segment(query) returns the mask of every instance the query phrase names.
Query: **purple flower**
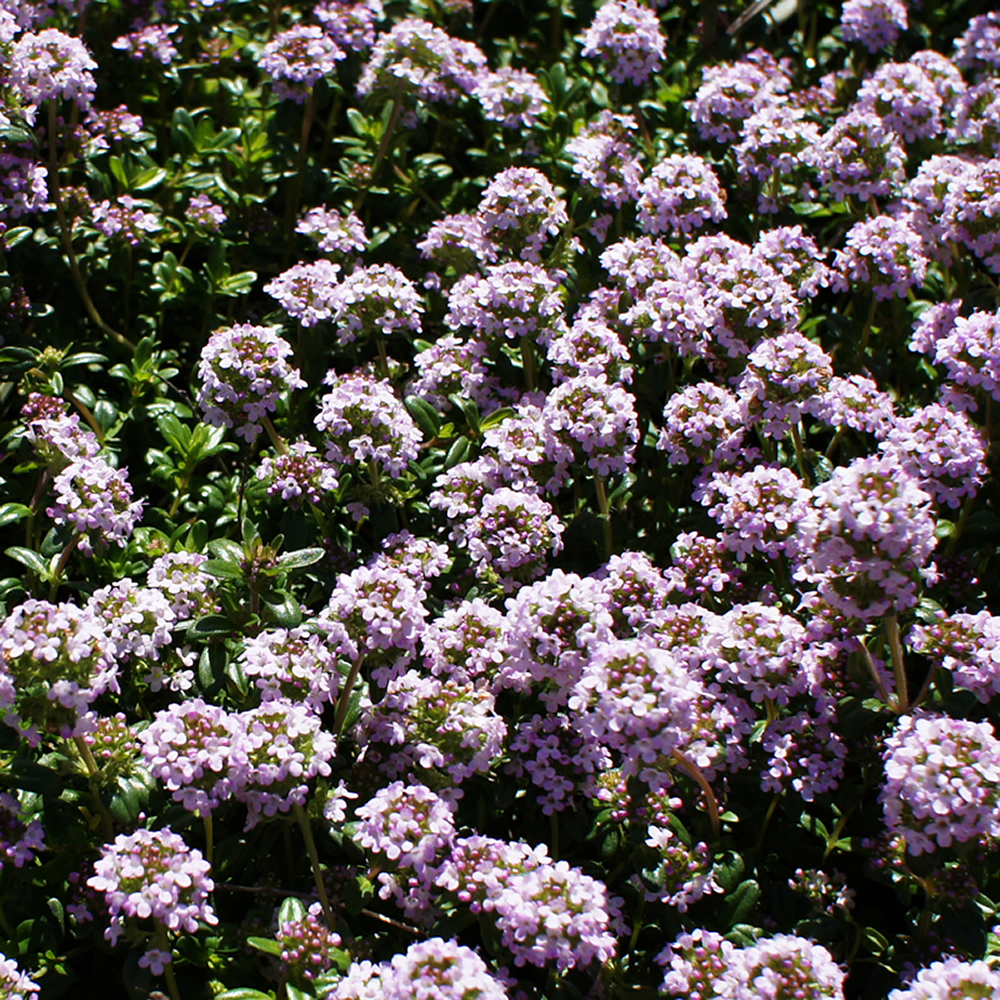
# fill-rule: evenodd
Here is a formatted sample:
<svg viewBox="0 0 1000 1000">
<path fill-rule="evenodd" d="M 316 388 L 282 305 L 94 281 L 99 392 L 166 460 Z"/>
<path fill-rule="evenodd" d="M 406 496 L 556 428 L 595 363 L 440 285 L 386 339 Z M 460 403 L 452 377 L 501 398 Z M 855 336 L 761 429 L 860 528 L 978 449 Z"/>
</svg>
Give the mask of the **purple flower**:
<svg viewBox="0 0 1000 1000">
<path fill-rule="evenodd" d="M 685 234 L 709 221 L 717 222 L 726 218 L 725 195 L 714 172 L 701 157 L 674 155 L 661 160 L 639 187 L 638 222 L 643 232 L 656 235 L 660 233 Z"/>
<path fill-rule="evenodd" d="M 450 396 L 457 395 L 472 399 L 479 405 L 481 411 L 495 408 L 490 394 L 496 379 L 488 378 L 486 366 L 487 345 L 479 340 L 465 340 L 452 335 L 446 335 L 414 356 L 414 366 L 420 375 L 406 386 L 407 395 L 425 399 L 440 413 L 450 412 L 453 407 Z"/>
<path fill-rule="evenodd" d="M 746 409 L 749 422 L 757 425 L 760 433 L 766 437 L 781 438 L 800 422 L 802 414 L 814 409 L 813 401 L 827 389 L 833 376 L 832 359 L 818 346 L 799 333 L 794 332 L 762 340 L 747 357 L 747 366 L 737 384 L 737 392 Z"/>
<path fill-rule="evenodd" d="M 336 44 L 342 48 L 357 52 L 362 52 L 372 47 L 375 41 L 375 24 L 385 16 L 382 0 L 324 0 L 315 6 L 313 13 Z"/>
<path fill-rule="evenodd" d="M 857 107 L 861 111 L 878 115 L 909 144 L 921 138 L 934 138 L 943 130 L 942 119 L 943 101 L 929 74 L 913 63 L 885 63 L 871 77 L 863 82 L 857 98 Z"/>
<path fill-rule="evenodd" d="M 973 692 L 981 703 L 986 704 L 1000 692 L 1000 617 L 995 617 L 985 610 L 975 614 L 961 613 L 950 615 L 939 612 L 936 620 L 926 624 L 914 624 L 907 638 L 913 651 L 930 659 L 934 664 L 950 673 L 956 686 Z"/>
<path fill-rule="evenodd" d="M 91 71 L 98 67 L 83 42 L 50 27 L 38 33 L 27 32 L 14 42 L 10 55 L 10 83 L 26 104 L 37 106 L 49 100 L 55 101 L 61 98 L 72 100 L 83 110 L 89 105 L 97 86 Z"/>
<path fill-rule="evenodd" d="M 763 212 L 777 212 L 779 205 L 779 195 L 785 185 L 794 182 L 803 165 L 803 152 L 817 143 L 820 137 L 819 126 L 807 120 L 805 110 L 784 102 L 773 102 L 765 105 L 744 121 L 741 140 L 735 151 L 741 179 L 745 181 L 756 180 L 760 185 L 758 196 L 758 211 Z M 792 192 L 808 197 L 810 190 L 800 179 Z"/>
<path fill-rule="evenodd" d="M 547 502 L 531 494 L 503 487 L 484 497 L 480 508 L 465 525 L 465 545 L 479 577 L 500 582 L 506 592 L 512 591 L 520 584 L 537 578 L 543 574 L 549 552 L 556 554 L 563 548 L 561 537 L 564 526 Z"/>
<path fill-rule="evenodd" d="M 547 356 L 553 367 L 552 372 L 553 382 L 562 383 L 578 377 L 604 378 L 607 382 L 631 384 L 633 369 L 629 363 L 630 353 L 617 333 L 602 320 L 582 310 L 570 327 L 552 337 L 546 345 Z"/>
<path fill-rule="evenodd" d="M 353 250 L 362 251 L 368 246 L 368 239 L 363 224 L 352 211 L 346 218 L 334 210 L 328 210 L 325 205 L 308 211 L 298 223 L 295 231 L 304 234 L 316 241 L 318 248 L 322 253 L 347 256 Z"/>
<path fill-rule="evenodd" d="M 331 623 L 265 631 L 247 640 L 237 659 L 244 673 L 259 691 L 264 702 L 282 698 L 303 703 L 318 714 L 326 704 L 334 702 L 340 686 L 339 657 L 343 630 Z"/>
<path fill-rule="evenodd" d="M 278 812 L 289 812 L 294 805 L 303 805 L 308 795 L 308 781 L 319 776 L 328 777 L 331 772 L 331 761 L 336 752 L 336 739 L 322 728 L 322 720 L 304 705 L 274 698 L 236 717 L 238 753 L 233 757 L 230 772 L 234 796 L 249 807 L 246 829 L 254 828 L 261 819 L 274 817 Z"/>
<path fill-rule="evenodd" d="M 852 195 L 862 201 L 889 195 L 904 179 L 905 152 L 895 131 L 876 115 L 854 108 L 837 120 L 816 146 L 807 151 L 808 162 L 818 170 L 820 182 L 838 201 Z"/>
<path fill-rule="evenodd" d="M 902 835 L 909 853 L 915 855 L 1000 834 L 1000 744 L 990 723 L 921 714 L 901 717 L 899 724 L 887 741 L 884 754 L 885 780 L 880 796 L 886 825 L 892 833 Z"/>
<path fill-rule="evenodd" d="M 811 494 L 797 475 L 789 469 L 759 465 L 746 473 L 716 472 L 703 492 L 700 502 L 709 507 L 709 514 L 722 528 L 721 543 L 743 561 L 754 551 L 772 558 L 786 551 L 790 554 L 795 552 L 797 526 L 811 508 Z"/>
<path fill-rule="evenodd" d="M 132 59 L 137 60 L 147 59 L 157 61 L 165 66 L 170 65 L 179 54 L 170 37 L 180 29 L 178 24 L 156 24 L 139 26 L 133 31 L 116 39 L 111 43 L 114 49 L 127 52 Z"/>
<path fill-rule="evenodd" d="M 804 711 L 779 719 L 769 725 L 762 740 L 762 748 L 768 756 L 767 768 L 761 772 L 761 790 L 779 794 L 790 786 L 805 802 L 813 802 L 817 796 L 836 790 L 844 775 L 844 764 L 848 749 L 840 735 L 827 722 L 817 722 Z"/>
<path fill-rule="evenodd" d="M 826 948 L 806 938 L 782 933 L 730 953 L 729 974 L 733 979 L 732 992 L 725 994 L 735 1000 L 778 1000 L 789 996 L 843 1000 L 845 974 Z"/>
<path fill-rule="evenodd" d="M 502 613 L 478 597 L 445 609 L 440 616 L 429 623 L 421 638 L 425 666 L 434 675 L 451 679 L 460 684 L 471 683 L 492 687 L 495 674 L 506 659 L 504 636 L 507 630 L 507 621 Z"/>
<path fill-rule="evenodd" d="M 759 50 L 755 50 L 736 63 L 722 63 L 703 70 L 703 80 L 693 100 L 686 105 L 703 140 L 729 144 L 737 140 L 743 121 L 772 102 L 790 86 L 790 79 L 769 53 Z"/>
<path fill-rule="evenodd" d="M 181 551 L 166 554 L 154 560 L 147 575 L 147 586 L 159 589 L 169 597 L 173 611 L 180 621 L 215 609 L 214 579 L 200 570 L 201 565 L 207 561 L 208 557 L 200 553 Z"/>
<path fill-rule="evenodd" d="M 332 371 L 327 377 L 332 390 L 322 397 L 320 412 L 315 419 L 316 427 L 324 434 L 325 459 L 340 466 L 373 462 L 393 478 L 402 475 L 409 462 L 418 458 L 421 433 L 387 382 L 365 375 L 336 376 Z"/>
<path fill-rule="evenodd" d="M 885 300 L 897 296 L 904 299 L 910 289 L 923 284 L 929 262 L 925 254 L 923 240 L 906 218 L 881 215 L 855 224 L 847 234 L 845 249 L 837 252 L 833 268 L 840 273 L 833 281 L 836 290 L 848 291 L 848 281 L 870 287 L 874 293 L 876 300 Z"/>
<path fill-rule="evenodd" d="M 397 268 L 391 265 L 372 265 L 359 268 L 337 285 L 328 285 L 329 304 L 333 312 L 333 322 L 337 329 L 339 344 L 346 344 L 373 334 L 386 336 L 398 331 L 408 331 L 419 335 L 421 328 L 420 317 L 424 310 L 420 296 L 410 280 Z"/>
<path fill-rule="evenodd" d="M 38 993 L 40 988 L 30 977 L 27 973 L 20 970 L 15 960 L 0 953 L 0 988 L 10 1000 L 31 1000 L 31 995 Z"/>
<path fill-rule="evenodd" d="M 607 248 L 600 256 L 601 265 L 633 298 L 641 295 L 654 281 L 666 279 L 674 275 L 680 259 L 675 252 L 659 240 L 654 241 L 647 235 L 634 240 L 626 239 Z"/>
<path fill-rule="evenodd" d="M 289 969 L 292 977 L 300 976 L 307 981 L 313 980 L 328 970 L 334 962 L 330 950 L 341 946 L 341 937 L 326 926 L 321 904 L 317 902 L 310 905 L 302 917 L 279 921 L 276 937 L 282 947 L 281 960 Z"/>
<path fill-rule="evenodd" d="M 313 86 L 324 77 L 333 75 L 336 70 L 336 63 L 346 57 L 346 52 L 338 46 L 334 40 L 319 27 L 298 25 L 276 35 L 264 47 L 257 61 L 262 70 L 272 78 L 276 95 L 281 100 L 290 99 L 302 104 Z"/>
<path fill-rule="evenodd" d="M 114 944 L 124 931 L 126 918 L 153 919 L 171 931 L 194 933 L 200 921 L 213 926 L 219 922 L 208 899 L 215 886 L 209 875 L 210 866 L 198 850 L 189 848 L 181 837 L 168 829 L 153 831 L 143 828 L 130 835 L 120 834 L 111 845 L 104 845 L 101 858 L 94 865 L 95 875 L 88 880 L 87 886 L 104 893 L 111 916 L 111 924 L 104 936 Z"/>
<path fill-rule="evenodd" d="M 19 868 L 35 860 L 36 853 L 45 850 L 45 833 L 41 822 L 37 819 L 30 819 L 14 796 L 5 792 L 0 794 L 0 872 L 6 861 Z M 0 988 L 3 984 L 2 974 L 0 975 Z"/>
<path fill-rule="evenodd" d="M 965 497 L 974 497 L 987 474 L 985 442 L 981 432 L 963 413 L 955 413 L 939 404 L 932 404 L 915 412 L 912 417 L 897 420 L 879 449 L 895 455 L 901 466 L 917 478 L 938 503 L 954 509 L 960 508 Z"/>
<path fill-rule="evenodd" d="M 512 167 L 497 174 L 483 192 L 479 206 L 485 236 L 514 257 L 537 264 L 540 260 L 540 252 L 550 237 L 558 236 L 568 219 L 565 201 L 557 195 L 550 181 L 540 170 L 528 167 Z"/>
<path fill-rule="evenodd" d="M 633 134 L 638 131 L 638 125 L 633 116 L 603 111 L 596 120 L 585 126 L 578 135 L 566 144 L 566 150 L 574 159 L 573 171 L 587 184 L 594 188 L 603 199 L 618 207 L 637 198 L 642 177 L 642 169 L 639 153 L 630 141 Z"/>
<path fill-rule="evenodd" d="M 709 894 L 723 891 L 713 878 L 713 860 L 707 844 L 700 842 L 696 844 L 687 844 L 670 828 L 650 825 L 645 843 L 647 847 L 654 848 L 661 857 L 660 863 L 654 868 L 644 871 L 644 883 L 635 876 L 632 881 L 638 888 L 641 883 L 647 900 L 658 901 L 675 908 L 681 913 L 686 913 L 690 905 Z M 650 881 L 656 886 L 654 890 L 646 888 Z"/>
<path fill-rule="evenodd" d="M 656 13 L 638 0 L 605 0 L 597 12 L 592 23 L 583 36 L 582 56 L 597 56 L 603 61 L 614 83 L 630 82 L 641 86 L 662 64 L 666 43 Z"/>
<path fill-rule="evenodd" d="M 487 268 L 484 275 L 468 274 L 457 280 L 448 297 L 448 311 L 444 322 L 451 328 L 465 326 L 474 330 L 479 337 L 490 341 L 498 335 L 512 340 L 522 337 L 529 337 L 545 343 L 557 328 L 562 317 L 563 306 L 558 284 L 550 274 L 534 263 L 515 261 Z"/>
<path fill-rule="evenodd" d="M 150 235 L 163 229 L 161 218 L 156 212 L 147 210 L 155 207 L 154 203 L 123 194 L 116 197 L 114 202 L 107 199 L 95 204 L 92 213 L 92 223 L 97 230 L 109 238 L 138 247 L 144 241 L 150 239 Z"/>
<path fill-rule="evenodd" d="M 718 365 L 724 365 L 724 358 L 734 359 L 749 353 L 753 345 L 763 337 L 783 333 L 797 324 L 800 303 L 793 288 L 759 255 L 745 245 L 725 236 L 704 236 L 687 245 L 681 276 L 690 284 L 697 284 L 707 309 L 705 335 L 713 339 L 710 354 Z M 685 309 L 678 300 L 674 307 L 682 316 Z"/>
<path fill-rule="evenodd" d="M 203 193 L 192 197 L 185 213 L 185 217 L 194 231 L 200 235 L 209 235 L 217 233 L 223 224 L 227 221 L 227 217 L 223 209 Z"/>
<path fill-rule="evenodd" d="M 724 461 L 733 460 L 739 453 L 748 422 L 748 415 L 745 402 L 728 390 L 707 381 L 685 387 L 668 399 L 663 412 L 664 423 L 656 447 L 667 452 L 669 463 L 685 465 L 694 460 L 706 463 L 713 458 Z"/>
<path fill-rule="evenodd" d="M 611 756 L 605 748 L 586 739 L 570 717 L 563 712 L 532 716 L 520 725 L 509 747 L 510 760 L 504 769 L 520 779 L 526 773 L 535 788 L 535 801 L 545 816 L 576 807 L 579 798 L 594 799 L 598 789 L 596 776 L 611 767 Z"/>
<path fill-rule="evenodd" d="M 515 597 L 507 600 L 504 657 L 496 684 L 522 691 L 533 687 L 550 711 L 564 706 L 580 677 L 595 644 L 611 640 L 613 620 L 609 607 L 607 590 L 600 581 L 554 570 L 543 579 L 522 588 Z"/>
<path fill-rule="evenodd" d="M 814 238 L 803 231 L 802 225 L 791 227 L 775 227 L 762 233 L 754 247 L 754 252 L 774 268 L 780 276 L 794 288 L 800 296 L 813 297 L 823 288 L 830 284 L 831 274 L 825 263 L 826 254 L 818 248 Z"/>
<path fill-rule="evenodd" d="M 380 770 L 390 775 L 417 774 L 437 784 L 446 774 L 448 782 L 456 787 L 472 775 L 488 773 L 502 753 L 508 726 L 495 710 L 493 695 L 485 688 L 451 679 L 426 678 L 412 669 L 391 682 L 383 699 L 362 716 L 359 740 L 369 745 L 365 757 L 376 760 L 373 750 L 382 756 L 382 746 L 388 750 Z"/>
<path fill-rule="evenodd" d="M 377 562 L 373 565 L 361 567 L 339 576 L 327 606 L 321 614 L 320 621 L 345 630 L 347 638 L 354 648 L 346 647 L 343 653 L 353 659 L 364 657 L 373 668 L 372 676 L 383 685 L 403 673 L 408 663 L 416 656 L 427 615 L 424 589 L 408 573 L 397 567 Z"/>
<path fill-rule="evenodd" d="M 252 443 L 263 430 L 261 421 L 276 410 L 278 399 L 282 392 L 306 387 L 296 370 L 289 367 L 285 359 L 293 352 L 291 347 L 273 328 L 241 324 L 230 328 L 223 328 L 213 333 L 202 352 L 198 373 L 202 384 L 197 398 L 205 416 L 205 421 L 214 426 L 235 427 L 237 435 Z"/>
<path fill-rule="evenodd" d="M 622 755 L 624 773 L 642 778 L 649 767 L 657 769 L 659 761 L 697 739 L 703 725 L 703 687 L 678 658 L 647 636 L 596 644 L 585 662 L 583 672 L 569 700 L 569 710 L 579 716 L 581 731 L 586 737 Z"/>
<path fill-rule="evenodd" d="M 161 649 L 171 643 L 176 616 L 169 599 L 161 590 L 151 587 L 141 587 L 127 577 L 112 586 L 97 589 L 88 601 L 86 608 L 103 622 L 104 629 L 112 644 L 115 656 L 122 660 L 137 659 L 159 659 Z"/>
<path fill-rule="evenodd" d="M 140 745 L 145 763 L 152 775 L 164 784 L 174 800 L 196 815 L 206 817 L 233 793 L 235 762 L 243 752 L 240 742 L 240 728 L 235 718 L 223 709 L 195 698 L 158 712 L 150 725 L 140 736 Z"/>
<path fill-rule="evenodd" d="M 616 901 L 608 898 L 607 886 L 564 861 L 548 862 L 516 874 L 504 882 L 489 896 L 503 945 L 513 953 L 515 967 L 531 964 L 544 969 L 552 964 L 560 971 L 597 962 L 602 964 L 614 958 L 617 951 L 616 937 L 611 931 L 611 925 L 618 915 Z"/>
<path fill-rule="evenodd" d="M 423 258 L 434 261 L 441 265 L 451 267 L 460 274 L 476 269 L 481 264 L 491 264 L 497 261 L 500 249 L 487 235 L 481 216 L 461 213 L 447 216 L 432 224 L 425 237 L 416 244 Z"/>
<path fill-rule="evenodd" d="M 691 933 L 683 933 L 664 949 L 656 958 L 657 964 L 668 966 L 659 992 L 671 998 L 690 998 L 694 1000 L 710 1000 L 715 997 L 727 996 L 729 981 L 728 969 L 736 947 L 721 935 L 709 930 L 698 929 Z"/>
<path fill-rule="evenodd" d="M 889 995 L 889 1000 L 946 1000 L 951 997 L 962 997 L 989 996 L 1000 988 L 1000 974 L 984 960 L 964 961 L 954 955 L 946 959 L 933 962 L 927 967 L 920 970 L 916 976 L 905 988 L 893 990 Z"/>
<path fill-rule="evenodd" d="M 961 386 L 981 390 L 1000 402 L 1000 313 L 977 312 L 967 318 L 956 316 L 949 332 L 935 341 L 933 359 L 935 364 L 944 364 L 951 379 Z"/>
<path fill-rule="evenodd" d="M 892 456 L 855 459 L 849 466 L 836 468 L 831 478 L 814 489 L 815 513 L 799 522 L 799 559 L 795 579 L 817 584 L 821 597 L 847 614 L 866 619 L 911 608 L 918 602 L 917 588 L 924 578 L 935 576 L 929 559 L 936 544 L 935 523 L 930 511 L 931 498 Z"/>
<path fill-rule="evenodd" d="M 954 124 L 948 129 L 948 138 L 952 141 L 970 144 L 972 151 L 980 152 L 988 156 L 1000 156 L 1000 90 L 995 79 L 988 79 L 966 90 L 957 98 L 954 113 Z"/>
<path fill-rule="evenodd" d="M 130 537 L 141 516 L 145 501 L 132 499 L 133 493 L 125 470 L 114 469 L 107 461 L 99 457 L 81 458 L 68 466 L 56 476 L 53 485 L 56 495 L 55 504 L 46 513 L 58 524 L 69 524 L 81 535 L 77 546 L 84 555 L 92 554 L 94 541 L 103 544 L 122 543 Z"/>
<path fill-rule="evenodd" d="M 300 263 L 287 270 L 264 286 L 264 292 L 276 299 L 290 316 L 298 320 L 304 328 L 310 328 L 331 317 L 337 302 L 336 295 L 340 270 L 340 266 L 324 259 L 311 263 Z"/>
<path fill-rule="evenodd" d="M 894 419 L 894 404 L 891 396 L 880 390 L 875 382 L 861 375 L 852 375 L 846 378 L 832 377 L 826 390 L 814 397 L 810 404 L 810 412 L 821 421 L 835 428 L 846 427 L 872 434 L 881 439 L 888 433 Z"/>
<path fill-rule="evenodd" d="M 432 879 L 434 863 L 440 853 L 450 846 L 455 836 L 453 809 L 446 801 L 422 784 L 405 785 L 402 781 L 395 781 L 375 794 L 369 801 L 355 810 L 360 822 L 356 838 L 359 846 L 383 858 L 395 869 L 411 869 L 418 878 Z"/>
<path fill-rule="evenodd" d="M 859 41 L 873 54 L 890 47 L 896 42 L 900 33 L 908 27 L 908 18 L 906 6 L 903 0 L 845 0 L 842 10 L 841 21 L 844 41 Z"/>
<path fill-rule="evenodd" d="M 300 508 L 304 502 L 316 505 L 321 504 L 325 496 L 338 488 L 339 482 L 335 469 L 318 455 L 317 449 L 307 441 L 301 440 L 289 444 L 287 453 L 263 457 L 257 471 L 257 479 L 266 483 L 269 496 L 280 496 L 294 509 Z"/>
<path fill-rule="evenodd" d="M 506 1000 L 507 994 L 502 983 L 489 972 L 486 964 L 477 953 L 453 940 L 447 942 L 438 936 L 411 945 L 403 955 L 396 954 L 381 976 L 380 995 L 386 1000 L 412 1000 L 417 996 L 435 1000 L 463 1000 L 474 997 L 478 1000 Z"/>
<path fill-rule="evenodd" d="M 54 207 L 48 200 L 47 169 L 30 159 L 4 152 L 0 154 L 0 221 L 13 220 L 38 212 L 51 211 Z"/>
<path fill-rule="evenodd" d="M 639 439 L 638 420 L 632 395 L 621 386 L 610 384 L 602 377 L 580 375 L 563 382 L 548 394 L 542 416 L 554 439 L 554 447 L 548 456 L 557 464 L 563 460 L 562 448 L 569 449 L 596 477 L 605 478 L 613 474 L 623 474 L 634 460 L 634 451 Z"/>
<path fill-rule="evenodd" d="M 955 64 L 962 69 L 972 69 L 982 73 L 990 73 L 1000 67 L 1000 12 L 992 11 L 985 14 L 974 16 L 962 36 L 955 42 Z"/>
<path fill-rule="evenodd" d="M 486 67 L 486 57 L 475 45 L 451 37 L 440 29 L 423 20 L 407 17 L 379 37 L 359 81 L 357 89 L 361 96 L 381 96 L 397 100 L 408 95 L 418 102 L 439 102 L 454 103 L 461 95 L 473 93 Z"/>
<path fill-rule="evenodd" d="M 524 70 L 503 68 L 495 72 L 486 74 L 475 87 L 473 94 L 482 106 L 484 117 L 489 121 L 499 122 L 503 127 L 510 129 L 532 128 L 549 103 L 547 96 L 534 75 Z"/>
</svg>

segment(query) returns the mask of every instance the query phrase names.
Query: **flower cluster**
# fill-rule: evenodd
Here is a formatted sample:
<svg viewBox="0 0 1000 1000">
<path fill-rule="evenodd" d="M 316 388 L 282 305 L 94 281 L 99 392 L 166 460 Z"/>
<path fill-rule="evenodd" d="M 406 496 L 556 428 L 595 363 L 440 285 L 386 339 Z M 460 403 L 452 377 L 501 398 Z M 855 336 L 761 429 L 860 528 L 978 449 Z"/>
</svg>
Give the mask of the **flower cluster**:
<svg viewBox="0 0 1000 1000">
<path fill-rule="evenodd" d="M 700 157 L 674 155 L 660 161 L 639 185 L 638 212 L 639 225 L 645 233 L 687 233 L 709 221 L 719 222 L 727 216 L 724 204 L 725 196 L 713 171 Z"/>
<path fill-rule="evenodd" d="M 886 778 L 880 797 L 887 826 L 891 832 L 902 834 L 910 854 L 917 855 L 984 837 L 996 837 L 1000 831 L 997 808 L 1000 801 L 1000 745 L 990 724 L 941 716 L 903 716 L 887 742 L 884 757 Z"/>
<path fill-rule="evenodd" d="M 201 383 L 198 399 L 207 423 L 216 426 L 235 427 L 237 435 L 248 442 L 254 442 L 263 429 L 262 421 L 275 411 L 281 393 L 306 386 L 297 371 L 289 366 L 286 360 L 292 352 L 291 346 L 270 327 L 240 324 L 229 328 L 223 328 L 213 333 L 202 352 L 198 372 Z"/>
<path fill-rule="evenodd" d="M 214 926 L 219 921 L 208 899 L 215 886 L 209 875 L 210 866 L 198 850 L 189 848 L 182 838 L 168 829 L 154 831 L 140 827 L 133 835 L 122 834 L 104 848 L 101 856 L 94 864 L 94 875 L 87 882 L 88 886 L 104 894 L 111 916 L 111 923 L 104 936 L 114 944 L 124 931 L 126 918 L 151 919 L 169 930 L 194 932 L 200 922 Z M 161 966 L 170 960 L 169 954 L 156 950 L 147 953 L 148 964 Z"/>
<path fill-rule="evenodd" d="M 301 104 L 313 86 L 322 78 L 333 74 L 336 69 L 336 63 L 346 57 L 346 52 L 338 46 L 331 36 L 318 27 L 299 25 L 277 35 L 266 44 L 258 60 L 259 67 L 274 80 L 275 95 L 280 99 L 291 99 Z"/>
<path fill-rule="evenodd" d="M 94 615 L 69 603 L 57 604 L 30 599 L 12 609 L 0 627 L 0 710 L 3 722 L 15 729 L 33 745 L 38 745 L 42 731 L 51 730 L 67 735 L 78 733 L 81 715 L 99 695 L 110 689 L 117 690 L 117 665 L 113 658 L 113 649 L 100 620 Z"/>
<path fill-rule="evenodd" d="M 816 584 L 824 599 L 846 613 L 867 619 L 911 607 L 917 603 L 918 587 L 925 575 L 934 575 L 928 561 L 936 543 L 934 522 L 929 511 L 931 497 L 889 455 L 881 458 L 862 458 L 836 469 L 832 478 L 814 489 L 815 510 L 799 526 L 800 561 L 795 578 Z"/>
<path fill-rule="evenodd" d="M 666 43 L 655 12 L 638 0 L 607 0 L 598 10 L 594 20 L 583 36 L 583 56 L 598 56 L 604 62 L 611 77 L 616 83 L 631 82 L 640 86 L 661 66 Z"/>
<path fill-rule="evenodd" d="M 331 372 L 331 390 L 322 397 L 320 410 L 315 419 L 316 426 L 324 435 L 326 461 L 341 465 L 371 463 L 392 476 L 400 476 L 409 462 L 417 458 L 422 435 L 402 404 L 393 393 L 388 383 L 366 375 L 337 376 Z"/>
<path fill-rule="evenodd" d="M 287 270 L 264 286 L 264 291 L 277 300 L 289 315 L 300 322 L 303 327 L 310 328 L 332 317 L 335 303 L 340 271 L 339 266 L 325 259 L 310 263 L 300 263 Z"/>
</svg>

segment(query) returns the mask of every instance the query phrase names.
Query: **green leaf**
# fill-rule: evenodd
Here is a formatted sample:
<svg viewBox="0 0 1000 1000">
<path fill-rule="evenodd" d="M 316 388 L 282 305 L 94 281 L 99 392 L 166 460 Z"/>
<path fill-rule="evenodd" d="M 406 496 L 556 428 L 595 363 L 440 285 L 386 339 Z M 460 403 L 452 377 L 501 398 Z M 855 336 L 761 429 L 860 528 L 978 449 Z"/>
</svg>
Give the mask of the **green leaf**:
<svg viewBox="0 0 1000 1000">
<path fill-rule="evenodd" d="M 239 987 L 216 994 L 214 1000 L 274 1000 L 274 992 L 265 993 L 255 989 L 247 987 Z"/>
<path fill-rule="evenodd" d="M 106 364 L 108 360 L 107 356 L 94 352 L 77 352 L 65 358 L 60 364 L 60 368 L 66 368 L 78 365 Z"/>
<path fill-rule="evenodd" d="M 280 906 L 278 919 L 280 924 L 288 922 L 300 922 L 305 920 L 307 913 L 306 909 L 301 900 L 296 897 L 287 897 Z"/>
<path fill-rule="evenodd" d="M 0 126 L 0 141 L 18 145 L 32 143 L 32 133 L 25 129 L 11 124 Z"/>
<path fill-rule="evenodd" d="M 283 628 L 294 628 L 301 624 L 304 616 L 298 600 L 290 593 L 286 591 L 279 591 L 263 596 L 262 618 L 269 624 L 275 624 Z"/>
<path fill-rule="evenodd" d="M 29 238 L 32 234 L 33 230 L 26 225 L 7 230 L 3 237 L 8 249 L 12 248 Z"/>
<path fill-rule="evenodd" d="M 429 440 L 437 437 L 441 424 L 440 417 L 435 409 L 425 400 L 416 396 L 408 396 L 404 404 L 407 410 L 423 434 L 425 438 Z"/>
<path fill-rule="evenodd" d="M 746 923 L 761 895 L 760 887 L 755 880 L 750 879 L 743 882 L 730 894 L 726 898 L 721 909 L 720 920 L 724 927 L 730 928 L 740 923 Z"/>
<path fill-rule="evenodd" d="M 280 958 L 283 951 L 283 945 L 279 942 L 273 939 L 258 937 L 247 937 L 247 944 L 251 947 L 263 952 Z"/>
<path fill-rule="evenodd" d="M 135 177 L 132 183 L 132 190 L 137 191 L 151 190 L 164 181 L 168 175 L 166 170 L 161 167 L 153 166 L 143 171 Z"/>
<path fill-rule="evenodd" d="M 10 524 L 22 519 L 30 514 L 30 508 L 23 504 L 11 502 L 0 505 L 0 527 Z"/>
<path fill-rule="evenodd" d="M 218 538 L 208 542 L 209 551 L 216 557 L 227 561 L 240 563 L 244 558 L 245 554 L 242 547 L 237 543 L 230 539 L 224 538 Z"/>
<path fill-rule="evenodd" d="M 222 278 L 217 285 L 217 293 L 228 296 L 236 296 L 248 293 L 257 279 L 257 271 L 245 271 Z"/>
<path fill-rule="evenodd" d="M 445 457 L 444 466 L 445 471 L 449 470 L 455 466 L 467 460 L 471 451 L 472 445 L 470 439 L 464 436 L 456 438 Z"/>
<path fill-rule="evenodd" d="M 48 580 L 49 572 L 49 566 L 47 561 L 38 553 L 33 550 L 18 546 L 13 546 L 6 549 L 6 555 L 25 566 L 44 580 Z"/>
<path fill-rule="evenodd" d="M 219 578 L 226 579 L 239 580 L 243 578 L 243 571 L 239 565 L 228 560 L 213 559 L 209 559 L 202 565 L 201 569 L 208 574 Z"/>
<path fill-rule="evenodd" d="M 31 761 L 15 759 L 6 772 L 0 772 L 0 785 L 26 790 L 48 797 L 57 798 L 62 794 L 63 788 L 62 780 L 56 772 L 38 763 Z"/>
<path fill-rule="evenodd" d="M 281 555 L 278 560 L 278 565 L 281 570 L 292 570 L 304 568 L 320 561 L 326 554 L 324 549 L 317 547 L 310 547 Z"/>
<path fill-rule="evenodd" d="M 219 615 L 208 615 L 196 620 L 189 629 L 189 633 L 197 637 L 203 637 L 232 634 L 235 630 L 234 624 L 226 617 Z"/>
</svg>

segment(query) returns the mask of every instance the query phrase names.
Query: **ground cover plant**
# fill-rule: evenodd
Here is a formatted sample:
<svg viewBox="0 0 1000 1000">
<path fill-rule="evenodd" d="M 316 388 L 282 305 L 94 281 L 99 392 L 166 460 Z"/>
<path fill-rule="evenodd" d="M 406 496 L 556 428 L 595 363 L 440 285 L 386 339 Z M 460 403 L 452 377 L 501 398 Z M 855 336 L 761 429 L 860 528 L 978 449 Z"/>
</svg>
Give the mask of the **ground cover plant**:
<svg viewBox="0 0 1000 1000">
<path fill-rule="evenodd" d="M 0 995 L 206 998 L 536 998 L 975 997 L 1000 995 L 1000 640 L 995 409 L 1000 390 L 1000 13 L 973 2 L 699 3 L 549 1 L 0 0 L 0 530 Z"/>
</svg>

